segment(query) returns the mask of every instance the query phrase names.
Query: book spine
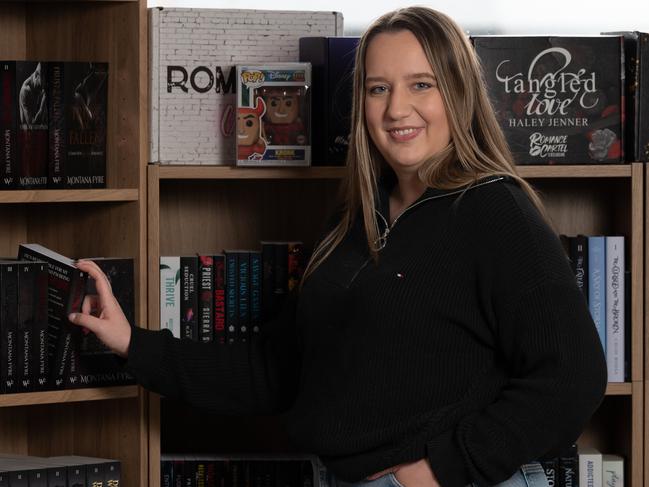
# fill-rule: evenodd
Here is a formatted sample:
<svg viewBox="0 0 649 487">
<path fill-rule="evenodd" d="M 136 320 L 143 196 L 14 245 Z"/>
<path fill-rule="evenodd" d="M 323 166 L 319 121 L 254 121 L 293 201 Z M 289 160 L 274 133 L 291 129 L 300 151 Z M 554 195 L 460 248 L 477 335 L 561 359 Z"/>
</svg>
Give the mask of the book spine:
<svg viewBox="0 0 649 487">
<path fill-rule="evenodd" d="M 199 290 L 199 340 L 206 343 L 212 342 L 214 338 L 213 321 L 214 296 L 213 295 L 213 257 L 210 255 L 199 255 L 199 273 L 200 277 Z"/>
<path fill-rule="evenodd" d="M 64 63 L 60 62 L 52 62 L 48 64 L 49 82 L 48 86 L 49 130 L 49 151 L 48 174 L 48 188 L 60 189 L 65 187 L 65 160 L 67 155 L 65 121 L 65 104 L 63 88 L 63 79 Z"/>
<path fill-rule="evenodd" d="M 181 338 L 180 327 L 180 256 L 160 256 L 160 317 L 161 329 L 169 329 L 175 338 Z"/>
<path fill-rule="evenodd" d="M 255 251 L 250 253 L 250 332 L 252 337 L 258 336 L 261 330 L 262 320 L 262 256 L 261 252 Z"/>
<path fill-rule="evenodd" d="M 249 337 L 250 317 L 250 256 L 249 252 L 240 252 L 238 258 L 238 320 L 239 324 L 238 333 L 238 340 L 241 342 L 247 342 Z"/>
<path fill-rule="evenodd" d="M 104 477 L 104 487 L 120 487 L 121 483 L 121 463 L 118 461 L 112 461 L 103 463 Z"/>
<path fill-rule="evenodd" d="M 303 242 L 289 242 L 287 245 L 287 293 L 298 287 L 303 275 L 305 267 L 305 252 Z"/>
<path fill-rule="evenodd" d="M 32 358 L 35 371 L 33 386 L 35 390 L 43 390 L 47 389 L 49 385 L 48 378 L 50 374 L 48 355 L 48 273 L 47 264 L 41 263 L 36 265 L 34 315 L 33 338 L 33 350 L 34 354 Z"/>
<path fill-rule="evenodd" d="M 579 453 L 579 483 L 580 487 L 603 487 L 602 480 L 602 456 L 600 452 L 590 451 L 587 453 Z"/>
<path fill-rule="evenodd" d="M 174 487 L 173 480 L 173 461 L 164 458 L 161 462 L 161 487 Z"/>
<path fill-rule="evenodd" d="M 540 462 L 544 470 L 548 484 L 548 487 L 554 487 L 557 485 L 558 475 L 558 458 L 554 458 L 546 460 Z"/>
<path fill-rule="evenodd" d="M 218 343 L 223 345 L 226 341 L 226 331 L 225 327 L 226 319 L 226 289 L 225 256 L 222 254 L 213 255 L 214 271 L 214 313 L 213 317 L 214 321 L 214 340 Z"/>
<path fill-rule="evenodd" d="M 181 337 L 196 341 L 198 338 L 198 297 L 197 288 L 198 266 L 198 258 L 195 256 L 185 256 L 180 257 L 181 277 Z"/>
<path fill-rule="evenodd" d="M 279 312 L 282 308 L 288 292 L 288 243 L 279 243 L 275 245 L 275 264 L 274 299 L 275 313 Z"/>
<path fill-rule="evenodd" d="M 624 487 L 624 458 L 618 455 L 606 454 L 602 456 L 602 465 L 603 485 L 606 487 Z"/>
<path fill-rule="evenodd" d="M 16 65 L 15 61 L 0 62 L 0 156 L 1 160 L 0 169 L 0 189 L 11 189 L 17 186 L 17 175 L 18 173 L 16 147 L 17 114 L 16 103 Z"/>
<path fill-rule="evenodd" d="M 606 266 L 607 272 L 606 307 L 607 311 L 606 320 L 607 335 L 606 340 L 606 354 L 609 382 L 624 382 L 624 337 L 625 331 L 624 298 L 625 291 L 624 284 L 625 259 L 624 250 L 624 236 L 607 236 L 606 241 Z"/>
<path fill-rule="evenodd" d="M 18 288 L 19 288 L 18 297 L 18 332 L 17 336 L 18 352 L 18 362 L 19 366 L 18 375 L 18 388 L 20 392 L 31 391 L 31 380 L 33 375 L 32 356 L 33 325 L 34 317 L 35 268 L 34 264 L 27 262 L 19 263 Z"/>
<path fill-rule="evenodd" d="M 18 288 L 18 266 L 13 264 L 0 264 L 0 328 L 2 331 L 2 347 L 0 351 L 1 366 L 0 371 L 2 378 L 1 388 L 3 393 L 13 393 L 18 390 L 17 377 L 17 342 L 16 338 L 17 330 Z"/>
<path fill-rule="evenodd" d="M 645 89 L 639 89 L 636 93 L 637 100 L 636 111 L 636 122 L 635 129 L 637 133 L 637 161 L 649 161 L 649 95 Z M 637 87 L 645 86 L 649 81 L 649 33 L 640 33 L 638 40 L 638 56 L 637 61 L 639 74 Z"/>
<path fill-rule="evenodd" d="M 592 236 L 588 238 L 588 266 L 589 284 L 588 299 L 591 316 L 594 322 L 604 351 L 606 350 L 606 296 L 605 287 L 606 265 L 606 250 L 605 237 L 601 236 Z"/>
<path fill-rule="evenodd" d="M 558 483 L 559 487 L 579 487 L 579 462 L 576 445 L 573 445 L 559 455 L 559 476 Z"/>
<path fill-rule="evenodd" d="M 275 288 L 275 246 L 271 243 L 262 243 L 262 320 L 268 320 L 275 316 L 276 311 L 274 290 Z"/>
<path fill-rule="evenodd" d="M 226 279 L 226 331 L 227 343 L 234 343 L 236 340 L 236 335 L 238 328 L 238 278 L 238 256 L 235 252 L 226 252 L 225 253 Z"/>
</svg>

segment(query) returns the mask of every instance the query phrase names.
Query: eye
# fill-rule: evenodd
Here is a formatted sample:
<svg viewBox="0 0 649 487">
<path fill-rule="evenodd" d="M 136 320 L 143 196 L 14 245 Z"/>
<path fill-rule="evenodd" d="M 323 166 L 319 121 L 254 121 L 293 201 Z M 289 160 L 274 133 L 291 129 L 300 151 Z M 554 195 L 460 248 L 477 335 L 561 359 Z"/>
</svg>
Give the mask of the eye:
<svg viewBox="0 0 649 487">
<path fill-rule="evenodd" d="M 433 84 L 428 82 L 416 82 L 415 85 L 415 89 L 420 91 L 429 89 L 433 87 Z"/>
<path fill-rule="evenodd" d="M 387 87 L 383 85 L 374 85 L 376 86 L 371 86 L 367 89 L 369 94 L 372 95 L 380 95 L 386 92 L 387 91 Z"/>
<path fill-rule="evenodd" d="M 278 104 L 276 100 L 272 100 L 274 101 L 271 101 L 271 106 L 273 107 L 277 107 Z"/>
<path fill-rule="evenodd" d="M 254 125 L 252 120 L 247 120 L 245 123 L 247 127 L 253 127 L 253 125 Z"/>
<path fill-rule="evenodd" d="M 290 100 L 286 100 L 285 102 L 285 106 L 287 107 L 291 107 L 292 105 L 292 101 Z"/>
</svg>

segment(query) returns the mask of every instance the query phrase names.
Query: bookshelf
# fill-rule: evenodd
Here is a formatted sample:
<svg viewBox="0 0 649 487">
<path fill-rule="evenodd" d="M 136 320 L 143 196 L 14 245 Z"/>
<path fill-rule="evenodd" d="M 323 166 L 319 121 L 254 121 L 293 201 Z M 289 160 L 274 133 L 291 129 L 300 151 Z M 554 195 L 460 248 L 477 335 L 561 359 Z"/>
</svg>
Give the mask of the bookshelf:
<svg viewBox="0 0 649 487">
<path fill-rule="evenodd" d="M 150 328 L 159 328 L 159 257 L 227 248 L 257 247 L 257 240 L 301 238 L 308 242 L 318 234 L 317 222 L 321 221 L 345 171 L 338 167 L 289 168 L 242 168 L 218 166 L 172 166 L 148 165 L 149 319 Z M 627 261 L 632 272 L 631 284 L 632 312 L 627 322 L 632 341 L 630 382 L 608 384 L 604 401 L 579 441 L 599 448 L 605 452 L 623 454 L 627 460 L 627 486 L 640 487 L 644 480 L 644 357 L 643 352 L 644 328 L 644 166 L 635 162 L 629 165 L 519 166 L 519 172 L 540 192 L 557 231 L 566 234 L 618 234 L 627 236 Z M 268 418 L 239 419 L 197 416 L 179 404 L 167 403 L 156 396 L 150 402 L 150 439 L 149 458 L 151 487 L 159 487 L 158 466 L 161 452 L 179 451 L 224 453 L 266 450 L 276 452 L 291 451 L 277 424 Z M 188 440 L 186 432 L 199 429 L 211 442 L 194 437 Z M 299 235 L 293 235 L 294 228 L 299 228 Z"/>
<path fill-rule="evenodd" d="M 0 59 L 55 61 L 105 61 L 109 63 L 109 100 L 107 142 L 107 188 L 97 190 L 64 190 L 0 191 L 0 256 L 15 256 L 20 242 L 38 242 L 71 257 L 112 256 L 135 258 L 135 290 L 137 323 L 146 323 L 146 139 L 147 88 L 146 65 L 146 0 L 69 1 L 0 1 Z M 147 394 L 138 386 L 127 386 L 16 394 L 0 396 L 0 451 L 41 456 L 67 455 L 72 454 L 119 459 L 122 464 L 122 481 L 124 485 L 145 487 L 148 483 Z"/>
</svg>

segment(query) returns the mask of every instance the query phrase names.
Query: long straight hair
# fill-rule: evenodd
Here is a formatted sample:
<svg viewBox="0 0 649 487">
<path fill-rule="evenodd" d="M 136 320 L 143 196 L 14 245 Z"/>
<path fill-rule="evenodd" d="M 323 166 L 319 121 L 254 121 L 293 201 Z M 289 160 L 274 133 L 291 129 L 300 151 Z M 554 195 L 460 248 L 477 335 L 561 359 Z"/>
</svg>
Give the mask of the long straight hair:
<svg viewBox="0 0 649 487">
<path fill-rule="evenodd" d="M 346 164 L 346 176 L 341 185 L 341 218 L 316 246 L 310 261 L 305 270 L 303 281 L 322 263 L 341 242 L 351 227 L 360 208 L 362 213 L 369 252 L 374 261 L 379 258 L 376 243 L 380 236 L 375 214 L 377 183 L 383 172 L 392 170 L 387 164 L 368 134 L 365 117 L 365 65 L 368 46 L 377 34 L 409 31 L 417 38 L 435 75 L 445 109 L 451 136 L 450 144 L 422 164 L 418 170 L 418 176 L 427 186 L 442 189 L 469 188 L 476 180 L 489 176 L 505 175 L 515 179 L 548 223 L 549 219 L 540 198 L 532 187 L 517 174 L 511 153 L 498 123 L 484 86 L 481 66 L 469 41 L 458 25 L 450 17 L 427 7 L 408 7 L 385 14 L 375 21 L 362 36 L 356 51 L 353 91 L 351 135 Z"/>
</svg>

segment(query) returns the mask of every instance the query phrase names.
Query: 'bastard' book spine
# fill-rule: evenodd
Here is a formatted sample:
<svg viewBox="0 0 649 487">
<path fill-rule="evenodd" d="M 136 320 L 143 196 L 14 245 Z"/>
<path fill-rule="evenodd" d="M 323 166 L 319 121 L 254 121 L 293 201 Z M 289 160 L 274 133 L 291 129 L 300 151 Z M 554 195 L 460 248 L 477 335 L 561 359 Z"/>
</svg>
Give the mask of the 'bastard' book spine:
<svg viewBox="0 0 649 487">
<path fill-rule="evenodd" d="M 203 342 L 213 342 L 213 259 L 211 255 L 199 255 L 199 340 Z"/>
<path fill-rule="evenodd" d="M 1 381 L 0 388 L 3 393 L 13 393 L 17 391 L 17 369 L 16 346 L 18 295 L 18 282 L 17 273 L 18 267 L 17 263 L 9 262 L 2 262 L 0 265 L 0 322 L 1 340 L 0 357 L 1 361 L 0 366 Z"/>
<path fill-rule="evenodd" d="M 181 278 L 181 337 L 196 341 L 198 340 L 198 295 L 197 291 L 198 275 L 198 258 L 195 256 L 180 256 Z"/>
<path fill-rule="evenodd" d="M 16 151 L 17 110 L 16 106 L 17 102 L 15 82 L 16 72 L 16 61 L 0 61 L 0 179 L 0 189 L 11 189 L 17 186 L 18 163 Z"/>
<path fill-rule="evenodd" d="M 213 255 L 214 273 L 214 340 L 218 343 L 223 345 L 226 341 L 226 332 L 225 328 L 226 316 L 226 288 L 225 265 L 225 255 L 221 254 Z"/>
</svg>

